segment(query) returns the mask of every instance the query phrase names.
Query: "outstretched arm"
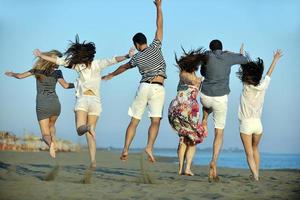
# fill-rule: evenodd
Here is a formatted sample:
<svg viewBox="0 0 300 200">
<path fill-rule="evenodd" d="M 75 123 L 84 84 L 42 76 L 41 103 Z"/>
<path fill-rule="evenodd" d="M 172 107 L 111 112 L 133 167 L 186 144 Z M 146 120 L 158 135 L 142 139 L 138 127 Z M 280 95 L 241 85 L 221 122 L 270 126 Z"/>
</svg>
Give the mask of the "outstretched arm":
<svg viewBox="0 0 300 200">
<path fill-rule="evenodd" d="M 13 77 L 19 79 L 27 78 L 28 77 L 32 75 L 32 73 L 28 71 L 27 72 L 21 73 L 7 72 L 5 72 L 5 76 L 6 75 L 10 77 Z"/>
<path fill-rule="evenodd" d="M 117 62 L 121 62 L 127 59 L 132 57 L 134 55 L 135 51 L 135 47 L 131 47 L 128 54 L 127 54 L 123 56 L 119 56 L 115 57 L 115 58 Z"/>
<path fill-rule="evenodd" d="M 131 68 L 131 64 L 130 66 L 129 62 L 127 63 L 123 65 L 122 65 L 113 72 L 108 74 L 108 75 L 102 77 L 102 80 L 109 80 L 113 78 L 113 77 L 118 75 L 124 72 L 130 68 Z"/>
<path fill-rule="evenodd" d="M 162 0 L 155 0 L 154 3 L 156 5 L 157 13 L 156 23 L 157 27 L 155 38 L 156 39 L 157 39 L 161 42 L 162 42 L 163 36 L 163 19 L 162 10 L 161 3 L 162 5 Z"/>
<path fill-rule="evenodd" d="M 276 50 L 275 54 L 274 52 L 274 57 L 272 62 L 268 70 L 266 75 L 268 76 L 272 76 L 271 75 L 275 67 L 277 62 L 280 58 L 281 56 L 282 58 L 282 51 L 280 50 Z"/>
</svg>

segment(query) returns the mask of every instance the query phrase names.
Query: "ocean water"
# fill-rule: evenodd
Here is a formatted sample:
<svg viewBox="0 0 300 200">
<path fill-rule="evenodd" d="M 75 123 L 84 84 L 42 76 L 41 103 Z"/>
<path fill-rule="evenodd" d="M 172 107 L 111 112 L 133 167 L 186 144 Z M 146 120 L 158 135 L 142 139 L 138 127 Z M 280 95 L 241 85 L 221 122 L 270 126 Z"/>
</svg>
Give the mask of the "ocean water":
<svg viewBox="0 0 300 200">
<path fill-rule="evenodd" d="M 281 154 L 261 153 L 260 169 L 300 169 L 300 154 Z M 248 168 L 248 166 L 246 158 L 245 153 L 241 151 L 237 152 L 232 152 L 224 151 L 219 154 L 218 167 L 241 168 Z M 193 161 L 193 165 L 208 165 L 211 159 L 212 152 L 208 151 L 201 151 L 198 148 Z M 170 157 L 176 157 L 177 159 L 177 154 L 176 149 L 155 149 L 155 155 Z"/>
</svg>

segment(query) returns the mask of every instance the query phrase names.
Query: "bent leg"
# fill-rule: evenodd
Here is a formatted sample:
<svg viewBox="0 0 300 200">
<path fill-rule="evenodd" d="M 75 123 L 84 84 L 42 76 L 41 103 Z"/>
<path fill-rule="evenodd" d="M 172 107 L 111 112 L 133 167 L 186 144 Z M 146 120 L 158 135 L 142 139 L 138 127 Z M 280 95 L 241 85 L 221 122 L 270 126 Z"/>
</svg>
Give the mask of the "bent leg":
<svg viewBox="0 0 300 200">
<path fill-rule="evenodd" d="M 54 143 L 54 147 L 55 151 L 57 151 L 57 147 L 56 136 L 56 131 L 55 124 L 58 118 L 58 116 L 51 116 L 49 119 L 49 128 L 52 141 Z"/>
<path fill-rule="evenodd" d="M 127 128 L 126 132 L 125 141 L 122 153 L 120 159 L 123 160 L 127 160 L 128 158 L 128 154 L 129 148 L 136 133 L 136 129 L 140 121 L 140 120 L 133 117 L 132 117 L 130 122 Z"/>
<path fill-rule="evenodd" d="M 154 162 L 156 161 L 153 155 L 153 147 L 158 134 L 160 123 L 161 118 L 159 117 L 151 117 L 151 124 L 148 131 L 148 137 L 147 146 L 145 150 L 149 158 L 149 161 Z"/>
<path fill-rule="evenodd" d="M 89 131 L 89 127 L 87 125 L 87 119 L 88 115 L 86 111 L 85 111 L 77 110 L 79 111 L 75 111 L 75 115 L 76 129 L 79 136 L 80 136 L 88 132 Z"/>
<path fill-rule="evenodd" d="M 209 114 L 213 111 L 212 110 L 203 106 L 202 110 L 203 112 L 202 123 L 203 129 L 204 127 L 205 132 L 208 132 L 207 123 Z"/>
<path fill-rule="evenodd" d="M 95 131 L 96 125 L 98 118 L 98 116 L 94 115 L 88 115 L 87 122 L 87 123 L 90 128 L 89 133 L 91 134 L 86 134 L 86 137 L 88 145 L 90 158 L 91 163 L 90 166 L 92 168 L 96 168 L 96 148 Z"/>
<path fill-rule="evenodd" d="M 39 124 L 40 128 L 44 142 L 49 146 L 49 152 L 51 157 L 54 158 L 56 157 L 55 151 L 54 144 L 52 141 L 49 125 L 49 118 L 41 120 L 40 119 Z"/>
<path fill-rule="evenodd" d="M 242 140 L 246 155 L 247 159 L 248 165 L 255 180 L 258 180 L 258 176 L 257 169 L 253 154 L 252 143 L 252 135 L 248 135 L 243 133 L 240 133 L 241 139 Z"/>
</svg>

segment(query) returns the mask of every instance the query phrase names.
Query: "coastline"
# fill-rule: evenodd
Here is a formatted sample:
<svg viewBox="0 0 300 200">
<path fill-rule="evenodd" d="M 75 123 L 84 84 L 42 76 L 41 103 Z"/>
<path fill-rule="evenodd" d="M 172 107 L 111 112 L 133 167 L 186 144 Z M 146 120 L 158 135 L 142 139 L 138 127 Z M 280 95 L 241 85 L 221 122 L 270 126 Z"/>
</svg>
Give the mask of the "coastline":
<svg viewBox="0 0 300 200">
<path fill-rule="evenodd" d="M 193 172 L 197 175 L 193 176 L 181 176 L 177 175 L 177 166 L 174 162 L 174 158 L 162 157 L 157 157 L 158 162 L 154 164 L 148 162 L 146 156 L 142 153 L 131 153 L 127 162 L 119 161 L 119 153 L 111 151 L 97 150 L 97 167 L 95 171 L 88 170 L 89 160 L 87 152 L 84 151 L 80 152 L 58 153 L 56 160 L 51 159 L 47 152 L 22 152 L 0 151 L 0 199 L 96 199 L 212 199 L 244 199 L 253 198 L 253 194 L 258 199 L 299 199 L 300 195 L 300 170 L 262 170 L 261 173 L 262 178 L 260 182 L 253 182 L 249 180 L 249 171 L 244 169 L 219 168 L 220 182 L 216 183 L 209 183 L 207 178 L 208 166 L 193 166 Z M 84 181 L 90 184 L 83 184 Z M 47 177 L 49 181 L 44 181 Z"/>
</svg>

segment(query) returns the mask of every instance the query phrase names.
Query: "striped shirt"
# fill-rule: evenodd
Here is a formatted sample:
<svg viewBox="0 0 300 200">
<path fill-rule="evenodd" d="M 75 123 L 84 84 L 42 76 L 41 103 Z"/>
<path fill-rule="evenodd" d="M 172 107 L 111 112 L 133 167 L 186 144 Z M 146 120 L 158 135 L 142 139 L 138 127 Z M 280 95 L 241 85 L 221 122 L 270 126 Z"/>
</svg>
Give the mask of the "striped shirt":
<svg viewBox="0 0 300 200">
<path fill-rule="evenodd" d="M 131 68 L 135 67 L 139 67 L 139 71 L 142 76 L 142 78 L 140 82 L 144 82 L 152 80 L 154 77 L 159 75 L 165 78 L 167 78 L 166 71 L 166 66 L 165 61 L 163 57 L 161 49 L 161 45 L 162 45 L 160 41 L 156 39 L 154 39 L 154 41 L 146 48 L 142 51 L 139 52 L 135 54 L 129 62 Z"/>
</svg>

